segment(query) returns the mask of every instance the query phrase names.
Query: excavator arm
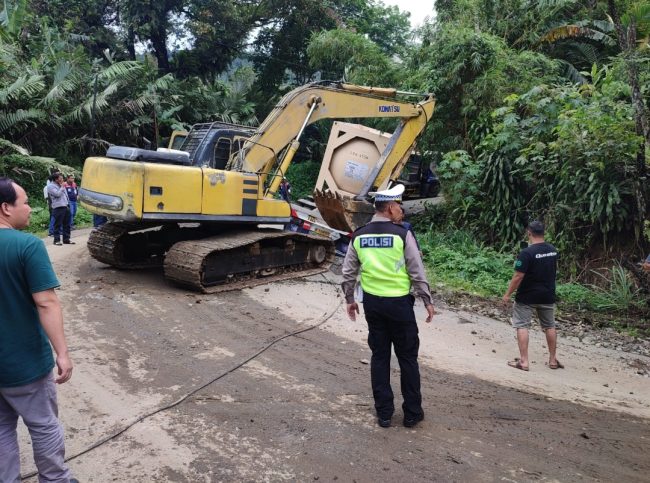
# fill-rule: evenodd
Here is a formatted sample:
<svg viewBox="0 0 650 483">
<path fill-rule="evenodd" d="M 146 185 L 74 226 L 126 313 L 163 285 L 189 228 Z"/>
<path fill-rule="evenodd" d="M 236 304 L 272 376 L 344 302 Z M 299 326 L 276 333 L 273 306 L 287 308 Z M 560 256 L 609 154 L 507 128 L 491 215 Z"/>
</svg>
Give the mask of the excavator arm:
<svg viewBox="0 0 650 483">
<path fill-rule="evenodd" d="M 357 198 L 363 198 L 373 186 L 378 186 L 395 172 L 394 170 L 412 149 L 416 139 L 422 132 L 433 112 L 435 101 L 431 95 L 421 96 L 425 99 L 415 103 L 396 99 L 399 93 L 396 89 L 384 89 L 359 86 L 348 84 L 327 82 L 329 83 L 313 83 L 296 89 L 285 95 L 250 139 L 240 154 L 240 171 L 259 173 L 265 182 L 268 176 L 273 175 L 265 196 L 273 196 L 277 190 L 282 174 L 286 172 L 299 145 L 299 138 L 306 126 L 321 119 L 342 118 L 393 118 L 402 119 L 374 170 L 370 172 L 361 193 L 357 193 Z M 278 154 L 291 143 L 275 174 L 273 173 Z"/>
</svg>

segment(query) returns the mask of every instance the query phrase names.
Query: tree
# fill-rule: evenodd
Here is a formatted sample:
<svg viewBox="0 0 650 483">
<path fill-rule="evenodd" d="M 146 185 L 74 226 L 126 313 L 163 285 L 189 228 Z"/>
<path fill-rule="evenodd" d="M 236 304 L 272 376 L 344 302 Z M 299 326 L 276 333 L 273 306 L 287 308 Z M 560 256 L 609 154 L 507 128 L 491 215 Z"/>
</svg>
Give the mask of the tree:
<svg viewBox="0 0 650 483">
<path fill-rule="evenodd" d="M 190 46 L 174 53 L 172 64 L 174 72 L 182 78 L 196 75 L 207 80 L 213 80 L 228 68 L 232 61 L 243 53 L 253 23 L 248 8 L 245 4 L 231 0 L 193 0 L 188 3 L 186 16 L 188 21 L 186 25 L 191 39 Z"/>
<path fill-rule="evenodd" d="M 308 45 L 307 51 L 310 66 L 317 70 L 324 72 L 326 77 L 336 79 L 344 79 L 348 82 L 381 86 L 394 86 L 397 81 L 397 67 L 382 51 L 379 46 L 364 36 L 346 29 L 335 29 L 314 34 Z"/>
<path fill-rule="evenodd" d="M 631 88 L 631 97 L 635 116 L 636 130 L 643 140 L 637 154 L 637 164 L 641 176 L 645 176 L 646 172 L 645 159 L 645 151 L 650 142 L 650 120 L 648 116 L 648 110 L 641 93 L 638 62 L 637 37 L 642 33 L 650 34 L 650 5 L 646 3 L 642 4 L 633 4 L 622 17 L 619 12 L 619 7 L 616 0 L 607 0 L 608 11 L 615 28 L 620 49 L 626 66 L 629 84 Z"/>
<path fill-rule="evenodd" d="M 410 73 L 405 87 L 411 90 L 434 93 L 437 99 L 436 114 L 431 123 L 431 142 L 427 142 L 429 149 L 443 153 L 454 149 L 463 149 L 473 154 L 475 147 L 489 130 L 491 123 L 490 111 L 500 105 L 506 96 L 512 93 L 523 93 L 539 83 L 558 81 L 558 64 L 541 54 L 525 50 L 519 51 L 509 48 L 502 39 L 490 34 L 450 24 L 441 26 L 425 34 L 421 47 L 413 51 L 408 66 Z"/>
<path fill-rule="evenodd" d="M 383 53 L 389 56 L 402 53 L 407 46 L 411 35 L 409 18 L 411 13 L 401 11 L 395 6 L 387 6 L 373 0 L 365 2 L 352 2 L 351 11 L 341 15 L 347 27 L 367 37 L 379 47 Z M 346 9 L 343 4 L 340 9 Z"/>
<path fill-rule="evenodd" d="M 312 79 L 315 70 L 309 66 L 308 57 L 306 52 L 308 40 L 314 32 L 335 27 L 337 18 L 334 12 L 325 4 L 317 0 L 292 0 L 284 2 L 269 2 L 269 6 L 276 7 L 273 20 L 260 30 L 253 44 L 254 52 L 251 57 L 259 71 L 258 84 L 262 92 L 270 98 L 277 94 L 277 88 L 284 82 L 291 84 L 303 84 Z"/>
<path fill-rule="evenodd" d="M 45 20 L 47 24 L 57 26 L 63 32 L 67 32 L 75 36 L 87 46 L 89 52 L 92 57 L 101 57 L 104 50 L 108 49 L 121 55 L 125 54 L 124 46 L 120 43 L 117 33 L 109 27 L 115 23 L 119 5 L 117 0 L 30 0 L 29 6 L 34 18 L 41 22 Z"/>
<path fill-rule="evenodd" d="M 185 0 L 157 0 L 153 2 L 146 0 L 120 0 L 120 14 L 119 23 L 126 32 L 127 38 L 127 44 L 131 45 L 130 51 L 135 40 L 150 44 L 158 64 L 158 68 L 165 72 L 169 72 L 170 68 L 168 45 L 168 40 L 172 27 L 172 16 L 181 14 L 185 5 Z"/>
</svg>

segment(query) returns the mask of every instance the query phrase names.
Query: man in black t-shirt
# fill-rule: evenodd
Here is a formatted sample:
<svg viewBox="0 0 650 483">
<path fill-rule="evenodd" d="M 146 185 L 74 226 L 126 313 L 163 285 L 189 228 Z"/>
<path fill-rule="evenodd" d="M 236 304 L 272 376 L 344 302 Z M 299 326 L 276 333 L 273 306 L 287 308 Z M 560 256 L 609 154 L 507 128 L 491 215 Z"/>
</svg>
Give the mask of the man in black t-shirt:
<svg viewBox="0 0 650 483">
<path fill-rule="evenodd" d="M 544 240 L 544 225 L 538 221 L 532 221 L 527 228 L 529 246 L 521 251 L 515 263 L 515 272 L 503 297 L 503 301 L 506 305 L 510 300 L 512 293 L 516 291 L 515 301 L 513 309 L 512 326 L 517 329 L 517 335 L 520 357 L 508 362 L 508 366 L 525 371 L 529 370 L 528 346 L 529 338 L 528 329 L 530 328 L 533 311 L 537 314 L 545 334 L 549 350 L 549 359 L 548 366 L 552 369 L 560 369 L 565 367 L 556 359 L 556 351 L 557 335 L 554 318 L 556 274 L 558 253 L 555 247 Z"/>
</svg>

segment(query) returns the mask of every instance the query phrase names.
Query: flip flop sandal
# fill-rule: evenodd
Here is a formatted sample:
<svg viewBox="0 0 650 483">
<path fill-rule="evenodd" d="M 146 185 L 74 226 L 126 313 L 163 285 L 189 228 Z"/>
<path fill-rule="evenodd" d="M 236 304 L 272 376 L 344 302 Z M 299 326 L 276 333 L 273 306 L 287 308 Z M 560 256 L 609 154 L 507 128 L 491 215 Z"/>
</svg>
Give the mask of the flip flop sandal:
<svg viewBox="0 0 650 483">
<path fill-rule="evenodd" d="M 520 360 L 518 358 L 510 362 L 508 360 L 507 365 L 513 368 L 518 369 L 524 371 L 529 371 L 529 368 L 522 365 Z"/>
<path fill-rule="evenodd" d="M 554 370 L 559 369 L 564 369 L 564 365 L 558 360 L 556 358 L 556 364 L 548 364 L 548 366 L 549 368 Z"/>
</svg>

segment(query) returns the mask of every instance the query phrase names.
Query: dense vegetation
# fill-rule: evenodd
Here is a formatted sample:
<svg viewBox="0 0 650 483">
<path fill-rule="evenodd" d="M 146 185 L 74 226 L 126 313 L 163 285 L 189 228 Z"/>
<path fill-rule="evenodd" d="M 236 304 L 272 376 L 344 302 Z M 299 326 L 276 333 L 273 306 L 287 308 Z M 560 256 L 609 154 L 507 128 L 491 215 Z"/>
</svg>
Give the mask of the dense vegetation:
<svg viewBox="0 0 650 483">
<path fill-rule="evenodd" d="M 436 226 L 445 226 L 446 235 L 427 234 L 427 247 L 444 246 L 459 230 L 489 252 L 470 247 L 478 255 L 501 260 L 495 253 L 514 254 L 526 223 L 536 217 L 548 223 L 550 239 L 561 249 L 563 281 L 597 283 L 606 288 L 616 277 L 615 270 L 640 260 L 648 247 L 648 146 L 650 142 L 650 3 L 633 0 L 437 0 L 433 17 L 415 32 L 410 29 L 408 15 L 377 0 L 245 0 L 162 0 L 154 3 L 137 0 L 14 0 L 5 2 L 0 17 L 0 156 L 11 156 L 11 172 L 27 175 L 32 164 L 15 162 L 17 153 L 48 157 L 80 169 L 86 155 L 102 152 L 109 143 L 133 145 L 162 144 L 172 129 L 215 118 L 253 124 L 266 115 L 282 93 L 299 84 L 320 79 L 342 79 L 355 83 L 396 87 L 406 91 L 433 92 L 438 99 L 435 117 L 420 142 L 420 150 L 437 162 L 447 202 L 445 212 L 437 214 Z M 293 181 L 298 192 L 314 168 L 305 165 Z M 328 138 L 322 134 L 309 152 L 314 162 L 319 163 L 319 144 Z M 503 287 L 482 287 L 479 279 L 475 285 L 486 295 L 495 295 Z M 440 259 L 432 255 L 428 260 L 444 273 Z"/>
</svg>

